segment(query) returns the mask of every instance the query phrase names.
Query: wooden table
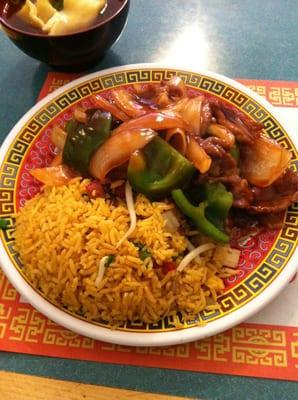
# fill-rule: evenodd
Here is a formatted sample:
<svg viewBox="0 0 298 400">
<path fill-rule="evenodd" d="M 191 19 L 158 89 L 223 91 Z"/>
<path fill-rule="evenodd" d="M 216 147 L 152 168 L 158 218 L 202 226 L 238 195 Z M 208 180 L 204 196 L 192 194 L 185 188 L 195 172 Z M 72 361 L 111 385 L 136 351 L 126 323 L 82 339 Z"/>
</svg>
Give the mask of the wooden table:
<svg viewBox="0 0 298 400">
<path fill-rule="evenodd" d="M 46 378 L 37 377 L 7 372 L 0 372 L 0 387 L 1 397 L 6 400 L 40 400 L 42 395 L 42 400 L 80 400 L 84 399 L 93 400 L 130 400 L 134 399 L 141 400 L 181 400 L 181 397 L 153 394 L 136 391 L 112 388 L 101 386 L 85 384 L 67 381 L 63 381 Z"/>
</svg>

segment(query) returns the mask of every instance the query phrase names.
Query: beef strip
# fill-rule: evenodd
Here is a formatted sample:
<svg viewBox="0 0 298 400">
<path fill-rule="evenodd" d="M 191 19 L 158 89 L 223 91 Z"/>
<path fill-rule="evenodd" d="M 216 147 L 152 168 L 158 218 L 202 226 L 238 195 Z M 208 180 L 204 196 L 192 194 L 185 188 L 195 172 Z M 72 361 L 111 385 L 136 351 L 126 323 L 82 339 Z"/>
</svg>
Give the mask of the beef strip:
<svg viewBox="0 0 298 400">
<path fill-rule="evenodd" d="M 208 127 L 210 124 L 212 120 L 212 112 L 209 101 L 205 98 L 203 101 L 201 112 L 201 120 L 200 135 L 203 136 L 206 134 Z"/>
<path fill-rule="evenodd" d="M 209 137 L 205 139 L 199 138 L 201 137 L 196 137 L 196 140 L 200 145 L 206 153 L 212 157 L 219 157 L 219 158 L 223 157 L 226 152 L 224 147 L 224 143 L 222 143 L 221 139 L 220 139 L 216 137 Z"/>
<path fill-rule="evenodd" d="M 270 213 L 274 214 L 279 213 L 283 211 L 289 207 L 294 202 L 298 201 L 298 174 L 289 169 L 271 185 L 265 188 L 252 187 L 252 192 L 254 196 L 254 200 L 250 207 L 249 206 L 249 211 L 259 214 L 263 214 Z"/>
<path fill-rule="evenodd" d="M 247 180 L 242 178 L 236 174 L 221 176 L 212 176 L 205 174 L 200 177 L 200 182 L 221 182 L 231 191 L 234 197 L 233 207 L 244 209 L 253 214 L 279 214 L 286 210 L 289 206 L 298 200 L 298 174 L 291 170 L 289 168 L 280 178 L 267 188 L 259 188 L 248 184 Z M 271 224 L 277 224 L 276 221 Z"/>
<path fill-rule="evenodd" d="M 245 209 L 249 208 L 253 199 L 253 194 L 246 179 L 242 179 L 239 175 L 235 174 L 224 176 L 212 176 L 206 175 L 200 177 L 200 182 L 221 182 L 226 186 L 228 190 L 232 192 L 234 199 L 233 203 L 233 207 Z"/>
<path fill-rule="evenodd" d="M 219 124 L 224 126 L 228 129 L 234 134 L 236 138 L 239 143 L 248 144 L 252 144 L 255 138 L 259 135 L 263 128 L 263 124 L 253 121 L 242 113 L 237 110 L 224 105 L 223 103 L 216 99 L 210 99 L 210 106 L 214 116 Z"/>
<path fill-rule="evenodd" d="M 269 229 L 280 229 L 283 227 L 284 211 L 281 212 L 273 214 L 262 214 L 258 216 L 258 219 L 261 224 L 265 227 Z"/>
</svg>

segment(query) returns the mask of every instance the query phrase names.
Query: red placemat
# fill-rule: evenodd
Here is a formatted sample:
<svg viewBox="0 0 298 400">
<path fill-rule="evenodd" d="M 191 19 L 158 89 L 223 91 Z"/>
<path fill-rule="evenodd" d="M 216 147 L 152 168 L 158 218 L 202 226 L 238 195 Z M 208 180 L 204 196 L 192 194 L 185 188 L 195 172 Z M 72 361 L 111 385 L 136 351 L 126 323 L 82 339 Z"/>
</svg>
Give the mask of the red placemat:
<svg viewBox="0 0 298 400">
<path fill-rule="evenodd" d="M 0 271 L 0 350 L 32 354 L 133 365 L 196 371 L 268 378 L 293 380 L 298 381 L 298 314 L 280 319 L 281 312 L 273 304 L 258 314 L 255 320 L 240 325 L 223 333 L 207 339 L 186 344 L 161 348 L 148 348 L 128 347 L 100 342 L 78 335 L 59 326 L 45 317 L 21 299 L 19 295 Z M 284 107 L 298 107 L 298 82 L 238 80 L 251 88 L 267 99 L 274 105 Z M 49 73 L 44 85 L 40 93 L 39 99 L 66 83 L 78 77 L 79 74 Z M 278 300 L 284 316 L 292 312 L 293 305 L 291 301 L 297 297 L 298 280 L 289 283 L 289 289 Z"/>
</svg>

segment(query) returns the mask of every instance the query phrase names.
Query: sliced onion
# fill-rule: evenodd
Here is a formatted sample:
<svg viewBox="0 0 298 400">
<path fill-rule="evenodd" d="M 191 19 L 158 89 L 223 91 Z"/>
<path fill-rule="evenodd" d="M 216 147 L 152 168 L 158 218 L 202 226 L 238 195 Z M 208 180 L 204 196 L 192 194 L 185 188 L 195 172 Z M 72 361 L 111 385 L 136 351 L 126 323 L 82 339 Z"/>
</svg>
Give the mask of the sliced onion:
<svg viewBox="0 0 298 400">
<path fill-rule="evenodd" d="M 136 213 L 134 203 L 132 189 L 127 179 L 125 187 L 125 195 L 127 207 L 129 213 L 130 219 L 130 226 L 128 230 L 125 234 L 118 242 L 115 247 L 118 248 L 134 231 L 136 227 L 136 222 L 137 218 L 136 217 Z"/>
<path fill-rule="evenodd" d="M 238 265 L 239 260 L 241 252 L 240 250 L 228 247 L 222 246 L 218 246 L 215 251 L 213 257 L 214 260 L 219 262 L 223 265 L 232 268 L 236 268 Z"/>
<path fill-rule="evenodd" d="M 181 114 L 182 110 L 183 111 L 187 104 L 189 100 L 189 98 L 183 98 L 171 104 L 166 108 L 162 111 L 165 112 L 170 111 L 170 110 L 177 113 Z"/>
<path fill-rule="evenodd" d="M 177 76 L 173 76 L 167 83 L 166 81 L 166 86 L 168 87 L 169 93 L 172 99 L 173 98 L 183 98 L 187 96 L 187 92 L 185 84 L 181 77 Z"/>
<path fill-rule="evenodd" d="M 235 136 L 224 126 L 219 124 L 213 123 L 212 123 L 208 126 L 207 130 L 208 134 L 219 138 L 228 148 L 232 148 L 234 146 L 235 142 Z"/>
<path fill-rule="evenodd" d="M 202 174 L 207 172 L 211 166 L 212 160 L 210 157 L 204 150 L 197 142 L 194 138 L 191 137 L 188 144 L 186 153 L 186 157 L 191 161 L 198 170 Z"/>
<path fill-rule="evenodd" d="M 151 99 L 156 96 L 157 91 L 157 87 L 153 84 L 149 83 L 149 84 L 138 83 L 133 85 L 133 89 L 136 95 L 140 97 L 142 100 L 147 99 Z"/>
<path fill-rule="evenodd" d="M 174 213 L 171 211 L 167 211 L 161 214 L 161 215 L 165 222 L 165 229 L 169 232 L 177 232 L 178 227 L 179 229 L 180 224 Z"/>
<path fill-rule="evenodd" d="M 113 134 L 115 134 L 132 129 L 148 128 L 156 130 L 162 130 L 174 128 L 179 128 L 187 130 L 188 128 L 187 124 L 183 120 L 178 114 L 170 111 L 166 112 L 168 113 L 162 112 L 151 112 L 137 118 L 129 120 L 130 121 L 125 122 L 113 131 Z"/>
<path fill-rule="evenodd" d="M 173 147 L 179 152 L 183 155 L 186 153 L 187 147 L 187 138 L 185 130 L 184 130 L 180 128 L 173 128 L 166 131 L 165 140 Z"/>
<path fill-rule="evenodd" d="M 60 126 L 55 125 L 52 130 L 51 135 L 51 140 L 54 145 L 60 150 L 62 151 L 64 147 L 66 139 L 67 134 L 66 131 L 59 127 Z"/>
<path fill-rule="evenodd" d="M 201 245 L 193 250 L 188 254 L 184 257 L 180 263 L 177 268 L 177 271 L 181 272 L 188 264 L 200 254 L 211 249 L 215 248 L 215 245 L 212 243 L 209 243 Z"/>
<path fill-rule="evenodd" d="M 81 123 L 82 123 L 86 124 L 88 119 L 87 115 L 84 109 L 78 107 L 74 110 L 74 114 L 73 115 L 75 120 Z"/>
<path fill-rule="evenodd" d="M 129 119 L 129 117 L 122 111 L 118 109 L 115 105 L 111 103 L 100 95 L 96 95 L 93 97 L 93 101 L 95 104 L 97 106 L 102 110 L 110 112 L 111 114 L 119 120 L 121 121 L 125 121 Z"/>
<path fill-rule="evenodd" d="M 167 91 L 165 90 L 163 91 L 161 91 L 156 97 L 154 102 L 155 102 L 159 109 L 160 107 L 161 109 L 167 107 L 171 104 L 171 99 L 170 99 Z"/>
<path fill-rule="evenodd" d="M 170 110 L 178 113 L 184 121 L 188 127 L 190 132 L 195 135 L 200 135 L 203 116 L 202 113 L 204 100 L 204 96 L 198 96 L 193 98 L 183 98 L 163 110 L 163 112 Z"/>
<path fill-rule="evenodd" d="M 114 89 L 111 94 L 116 106 L 121 110 L 127 115 L 134 118 L 145 114 L 147 112 L 146 111 L 143 106 L 136 101 L 131 93 L 130 94 L 127 90 L 121 89 Z"/>
<path fill-rule="evenodd" d="M 262 135 L 254 140 L 254 144 L 243 146 L 241 154 L 242 155 L 240 167 L 242 176 L 251 184 L 260 187 L 265 187 L 269 186 L 280 177 L 288 166 L 291 158 L 291 153 L 277 142 Z"/>
<path fill-rule="evenodd" d="M 62 165 L 43 168 L 38 168 L 30 171 L 31 175 L 44 184 L 48 186 L 60 186 L 68 184 L 70 180 L 71 180 L 78 175 L 70 168 L 63 164 Z"/>
<path fill-rule="evenodd" d="M 129 130 L 123 131 L 113 135 L 97 150 L 91 159 L 89 166 L 89 171 L 92 176 L 98 179 L 102 182 L 105 180 L 106 176 L 112 169 L 121 165 L 128 161 L 132 153 L 142 148 L 152 140 L 157 134 L 156 132 L 151 129 L 131 129 Z"/>
<path fill-rule="evenodd" d="M 193 134 L 197 134 L 198 135 L 200 134 L 201 124 L 201 118 L 202 108 L 204 97 L 202 96 L 198 96 L 196 97 L 188 100 L 188 102 L 185 106 L 183 110 L 181 111 L 181 115 L 184 121 L 189 125 L 191 129 Z"/>
</svg>

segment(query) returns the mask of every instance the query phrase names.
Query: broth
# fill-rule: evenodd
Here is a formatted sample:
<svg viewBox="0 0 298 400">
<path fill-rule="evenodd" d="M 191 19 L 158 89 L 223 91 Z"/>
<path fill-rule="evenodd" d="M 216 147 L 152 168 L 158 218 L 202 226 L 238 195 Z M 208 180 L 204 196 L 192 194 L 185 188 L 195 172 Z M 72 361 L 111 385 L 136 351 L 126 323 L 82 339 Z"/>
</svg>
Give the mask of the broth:
<svg viewBox="0 0 298 400">
<path fill-rule="evenodd" d="M 52 35 L 44 31 L 40 28 L 33 26 L 29 23 L 22 19 L 18 14 L 26 2 L 26 0 L 20 0 L 15 2 L 9 1 L 4 5 L 3 14 L 3 18 L 7 24 L 11 26 L 12 28 L 34 34 L 41 34 L 46 36 L 50 36 Z M 68 34 L 88 29 L 91 27 L 96 25 L 103 21 L 112 14 L 119 5 L 123 4 L 123 0 L 118 0 L 114 1 L 110 0 L 106 0 L 103 8 L 100 12 L 90 23 L 86 24 L 82 27 L 71 29 L 67 28 L 65 32 L 61 32 L 57 34 L 53 34 L 53 36 L 57 35 L 61 35 Z M 110 3 L 116 3 L 116 5 L 110 9 Z M 32 2 L 35 3 L 35 1 Z"/>
</svg>

